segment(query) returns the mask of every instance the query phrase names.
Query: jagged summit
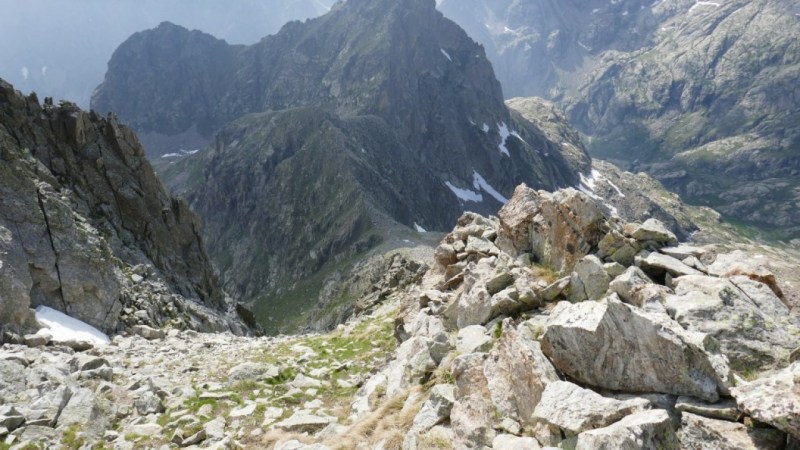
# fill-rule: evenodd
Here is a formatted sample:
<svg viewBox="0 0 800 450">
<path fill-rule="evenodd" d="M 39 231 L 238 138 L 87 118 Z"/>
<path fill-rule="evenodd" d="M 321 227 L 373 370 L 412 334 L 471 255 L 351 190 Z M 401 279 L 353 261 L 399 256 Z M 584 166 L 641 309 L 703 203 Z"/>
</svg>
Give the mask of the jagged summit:
<svg viewBox="0 0 800 450">
<path fill-rule="evenodd" d="M 591 165 L 584 149 L 553 141 L 520 114 L 505 107 L 501 88 L 482 47 L 436 10 L 434 1 L 347 1 L 316 20 L 289 23 L 276 34 L 248 47 L 230 47 L 203 34 L 166 26 L 168 32 L 180 34 L 169 43 L 160 42 L 165 29 L 141 32 L 124 43 L 113 56 L 105 82 L 98 89 L 92 106 L 100 111 L 115 110 L 150 142 L 171 143 L 189 135 L 215 142 L 195 155 L 180 159 L 165 170 L 164 177 L 175 192 L 180 192 L 204 218 L 211 256 L 220 269 L 226 290 L 262 307 L 261 318 L 297 316 L 297 309 L 314 301 L 327 276 L 335 277 L 353 264 L 354 258 L 385 243 L 402 244 L 395 227 L 432 231 L 448 229 L 465 209 L 490 214 L 498 210 L 520 182 L 543 190 L 576 185 Z M 159 145 L 152 144 L 151 155 L 158 155 Z M 278 310 L 262 305 L 283 304 Z"/>
</svg>

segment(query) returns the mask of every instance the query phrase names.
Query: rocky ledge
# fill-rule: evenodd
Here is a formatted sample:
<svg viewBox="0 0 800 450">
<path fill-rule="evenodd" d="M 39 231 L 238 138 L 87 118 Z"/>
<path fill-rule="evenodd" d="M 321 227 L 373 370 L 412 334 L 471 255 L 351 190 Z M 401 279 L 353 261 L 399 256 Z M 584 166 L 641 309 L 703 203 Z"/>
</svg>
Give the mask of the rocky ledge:
<svg viewBox="0 0 800 450">
<path fill-rule="evenodd" d="M 800 326 L 775 276 L 755 259 L 702 246 L 683 244 L 658 220 L 630 224 L 610 215 L 607 206 L 580 191 L 568 189 L 549 194 L 522 186 L 495 218 L 466 213 L 435 250 L 431 269 L 416 283 L 396 287 L 375 309 L 330 333 L 289 337 L 253 338 L 172 330 L 164 334 L 138 326 L 134 334 L 117 336 L 107 345 L 80 352 L 63 346 L 6 345 L 0 349 L 0 437 L 14 449 L 62 446 L 69 448 L 271 448 L 283 450 L 369 449 L 621 449 L 785 449 L 800 446 L 800 362 Z"/>
</svg>

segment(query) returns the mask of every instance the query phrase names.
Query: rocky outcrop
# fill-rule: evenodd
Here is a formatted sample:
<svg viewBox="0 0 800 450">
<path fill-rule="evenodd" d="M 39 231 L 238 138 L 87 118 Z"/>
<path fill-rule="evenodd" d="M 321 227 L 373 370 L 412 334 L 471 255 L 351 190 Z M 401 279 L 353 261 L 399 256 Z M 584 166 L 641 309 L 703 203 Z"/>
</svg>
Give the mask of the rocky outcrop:
<svg viewBox="0 0 800 450">
<path fill-rule="evenodd" d="M 678 436 L 682 448 L 702 448 L 712 442 L 715 448 L 722 450 L 744 449 L 751 450 L 764 450 L 782 448 L 786 441 L 786 436 L 778 430 L 770 428 L 764 428 L 748 427 L 737 422 L 717 420 L 689 413 L 683 413 L 681 427 Z"/>
<path fill-rule="evenodd" d="M 503 249 L 515 254 L 530 253 L 542 264 L 550 266 L 557 271 L 571 271 L 579 259 L 595 250 L 601 240 L 607 234 L 606 213 L 602 208 L 585 195 L 571 189 L 559 191 L 554 194 L 533 190 L 525 186 L 518 186 L 511 201 L 498 212 L 501 228 L 498 244 Z"/>
<path fill-rule="evenodd" d="M 152 311 L 139 314 L 141 323 L 164 325 L 174 319 L 173 325 L 203 328 L 202 319 L 220 315 L 219 324 L 225 324 L 229 307 L 205 252 L 201 234 L 201 223 L 184 202 L 170 197 L 147 162 L 142 149 L 132 132 L 112 118 L 104 119 L 67 103 L 55 108 L 49 101 L 41 106 L 35 96 L 25 97 L 0 80 L 0 139 L 2 143 L 0 175 L 0 284 L 7 287 L 0 296 L 3 325 L 15 328 L 29 326 L 28 309 L 42 305 L 51 307 L 108 332 L 133 324 L 135 312 L 152 305 Z M 244 326 L 234 325 L 239 332 L 244 332 Z M 193 316 L 199 323 L 187 323 Z M 151 286 L 146 277 L 159 287 Z"/>
<path fill-rule="evenodd" d="M 612 390 L 631 392 L 657 392 L 698 397 L 713 402 L 718 400 L 720 395 L 727 394 L 730 378 L 726 362 L 716 351 L 716 342 L 704 335 L 689 333 L 665 316 L 649 315 L 610 297 L 604 303 L 588 301 L 576 304 L 560 303 L 553 311 L 547 322 L 546 331 L 542 338 L 542 349 L 561 371 L 583 383 Z M 655 353 L 660 357 L 653 359 Z"/>
<path fill-rule="evenodd" d="M 794 445 L 796 437 L 795 382 L 798 363 L 758 379 L 754 370 L 731 373 L 727 361 L 737 355 L 709 334 L 685 329 L 666 306 L 674 284 L 684 277 L 658 279 L 632 264 L 614 263 L 598 249 L 580 259 L 570 275 L 537 266 L 531 253 L 510 254 L 496 245 L 502 234 L 500 219 L 468 213 L 441 242 L 425 275 L 401 287 L 398 277 L 395 291 L 376 303 L 369 291 L 360 298 L 372 307 L 328 334 L 251 338 L 137 327 L 138 334 L 115 336 L 109 344 L 82 353 L 62 346 L 34 347 L 6 343 L 0 350 L 0 428 L 6 443 L 23 447 L 33 440 L 49 446 L 106 443 L 120 448 L 186 446 L 286 449 L 381 448 L 426 449 L 442 447 L 496 449 L 574 448 L 579 449 L 690 448 L 771 449 Z M 641 233 L 661 229 L 659 223 L 627 224 L 605 218 L 606 235 L 620 236 L 645 255 L 656 252 L 680 261 L 696 258 L 710 279 L 728 281 L 708 274 L 708 266 L 723 255 L 698 246 L 659 247 L 671 241 L 667 233 Z M 568 302 L 574 282 L 606 286 L 605 295 Z M 724 326 L 714 315 L 697 314 L 697 321 Z M 597 277 L 597 266 L 606 272 L 611 284 Z M 631 299 L 630 304 L 618 301 L 616 291 Z M 764 282 L 758 293 L 774 292 Z M 765 304 L 762 314 L 778 313 Z M 459 324 L 459 316 L 476 318 Z M 465 307 L 480 314 L 462 314 Z"/>
<path fill-rule="evenodd" d="M 764 407 L 772 416 L 747 403 L 746 397 L 759 398 L 762 380 L 746 385 L 743 379 L 762 369 L 781 367 L 790 360 L 775 349 L 772 359 L 759 359 L 764 345 L 750 343 L 756 337 L 780 349 L 783 335 L 769 321 L 790 326 L 785 309 L 779 308 L 765 269 L 759 280 L 730 273 L 712 272 L 708 267 L 731 258 L 706 247 L 678 244 L 676 236 L 657 220 L 625 224 L 588 194 L 571 189 L 547 195 L 521 186 L 497 218 L 465 214 L 434 252 L 434 266 L 404 300 L 394 331 L 402 346 L 393 361 L 364 385 L 378 385 L 390 379 L 386 389 L 393 394 L 456 384 L 449 421 L 425 406 L 426 423 L 436 425 L 409 430 L 404 441 L 405 448 L 416 448 L 436 436 L 455 435 L 457 448 L 541 448 L 692 448 L 698 445 L 710 448 L 763 448 L 785 442 L 792 409 L 766 403 Z M 723 302 L 724 317 L 712 314 L 713 308 L 683 313 L 676 305 L 687 295 L 705 295 L 703 289 L 716 283 L 732 283 L 736 280 L 757 283 L 759 288 L 739 289 L 740 300 Z M 751 331 L 737 330 L 739 301 L 751 305 L 764 320 L 752 322 Z M 355 405 L 368 405 L 374 389 L 357 394 Z M 752 432 L 740 424 L 741 420 L 767 422 Z M 593 236 L 589 244 L 569 250 L 569 246 L 588 235 Z M 693 277 L 708 278 L 704 284 L 688 284 Z M 559 260 L 561 272 L 545 266 Z"/>
<path fill-rule="evenodd" d="M 791 435 L 796 439 L 800 439 L 800 399 L 797 388 L 798 373 L 800 373 L 800 363 L 795 362 L 789 367 L 778 373 L 743 385 L 734 389 L 732 393 L 740 409 L 760 421 L 771 425 Z"/>
<path fill-rule="evenodd" d="M 628 448 L 647 448 L 673 450 L 681 448 L 673 427 L 669 414 L 663 410 L 641 412 L 630 415 L 608 427 L 580 434 L 575 445 L 576 450 L 588 450 L 599 449 L 606 450 Z"/>
</svg>

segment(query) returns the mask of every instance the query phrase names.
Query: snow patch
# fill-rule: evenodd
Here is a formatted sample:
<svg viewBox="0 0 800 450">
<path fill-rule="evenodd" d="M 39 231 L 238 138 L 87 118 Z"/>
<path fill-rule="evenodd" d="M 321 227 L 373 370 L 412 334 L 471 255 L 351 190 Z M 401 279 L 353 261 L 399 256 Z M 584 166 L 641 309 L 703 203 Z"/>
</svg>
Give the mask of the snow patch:
<svg viewBox="0 0 800 450">
<path fill-rule="evenodd" d="M 446 185 L 460 200 L 468 202 L 482 202 L 483 198 L 481 194 L 468 189 L 463 189 L 455 187 L 452 183 L 446 181 Z"/>
<path fill-rule="evenodd" d="M 508 202 L 508 199 L 506 198 L 490 185 L 477 171 L 473 171 L 473 187 L 477 190 L 482 190 L 484 191 L 500 203 L 505 204 Z"/>
<path fill-rule="evenodd" d="M 581 173 L 579 174 L 580 178 L 580 182 L 577 189 L 593 199 L 601 202 L 611 211 L 612 215 L 618 216 L 618 209 L 612 205 L 605 201 L 605 199 L 594 192 L 597 181 L 604 178 L 600 172 L 593 169 L 588 177 Z M 625 197 L 620 190 L 609 181 L 606 178 L 606 181 L 613 186 L 622 197 Z"/>
<path fill-rule="evenodd" d="M 199 152 L 199 149 L 192 150 L 188 150 L 180 149 L 179 152 L 175 153 L 170 153 L 163 155 L 162 154 L 162 158 L 178 158 L 186 156 L 190 156 L 195 154 Z"/>
<path fill-rule="evenodd" d="M 692 13 L 696 8 L 706 6 L 721 7 L 720 3 L 708 1 L 698 1 L 689 9 L 688 13 Z"/>
<path fill-rule="evenodd" d="M 38 306 L 35 311 L 35 317 L 38 322 L 48 328 L 52 335 L 53 341 L 65 341 L 72 340 L 82 342 L 89 342 L 97 346 L 110 344 L 110 340 L 108 336 L 97 329 L 81 321 L 46 306 Z"/>
<path fill-rule="evenodd" d="M 501 139 L 499 146 L 500 151 L 507 156 L 511 156 L 506 145 L 506 141 L 510 134 L 508 127 L 505 123 L 500 123 L 502 124 L 498 124 L 499 132 Z"/>
<path fill-rule="evenodd" d="M 489 184 L 481 174 L 474 170 L 473 171 L 473 186 L 474 190 L 458 188 L 448 181 L 444 184 L 461 200 L 467 202 L 483 202 L 484 198 L 481 190 L 502 204 L 506 204 L 509 200 Z"/>
<path fill-rule="evenodd" d="M 614 184 L 614 183 L 607 179 L 604 180 L 611 186 L 611 187 L 615 189 L 618 194 L 621 198 L 625 198 L 626 197 L 624 193 L 621 191 L 619 187 Z"/>
<path fill-rule="evenodd" d="M 488 124 L 484 123 L 482 126 L 482 130 L 483 132 L 488 134 L 490 130 L 490 128 Z"/>
<path fill-rule="evenodd" d="M 452 62 L 452 58 L 451 57 L 448 53 L 447 51 L 442 48 L 441 49 L 440 48 L 441 52 L 450 62 Z"/>
<path fill-rule="evenodd" d="M 505 154 L 506 156 L 510 156 L 510 154 L 506 144 L 507 144 L 507 139 L 512 136 L 518 139 L 524 143 L 526 143 L 518 133 L 514 131 L 510 130 L 507 124 L 503 122 L 498 124 L 498 131 L 500 135 L 501 141 L 498 147 L 501 153 Z"/>
<path fill-rule="evenodd" d="M 427 230 L 415 222 L 414 225 L 415 230 L 420 233 L 427 233 Z"/>
</svg>

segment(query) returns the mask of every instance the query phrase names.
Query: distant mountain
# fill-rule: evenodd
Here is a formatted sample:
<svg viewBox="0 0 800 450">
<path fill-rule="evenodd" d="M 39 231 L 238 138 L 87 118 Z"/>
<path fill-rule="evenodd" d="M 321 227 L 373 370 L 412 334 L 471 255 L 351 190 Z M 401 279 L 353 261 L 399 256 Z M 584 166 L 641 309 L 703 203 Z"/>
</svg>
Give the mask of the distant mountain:
<svg viewBox="0 0 800 450">
<path fill-rule="evenodd" d="M 102 80 L 106 65 L 115 48 L 134 32 L 152 27 L 165 20 L 179 23 L 191 29 L 198 28 L 211 32 L 229 42 L 239 44 L 253 44 L 265 35 L 277 32 L 285 22 L 319 16 L 328 11 L 334 0 L 239 0 L 232 2 L 185 0 L 117 0 L 113 2 L 102 0 L 82 0 L 78 2 L 66 2 L 59 0 L 38 0 L 32 1 L 0 0 L 0 65 L 0 75 L 24 92 L 36 91 L 41 99 L 47 96 L 74 101 L 83 107 L 88 107 L 92 91 Z"/>
<path fill-rule="evenodd" d="M 49 306 L 107 332 L 122 331 L 138 324 L 215 331 L 248 332 L 237 317 L 234 306 L 223 292 L 206 253 L 201 234 L 202 224 L 186 203 L 169 195 L 155 174 L 134 134 L 113 117 L 101 118 L 96 113 L 82 111 L 73 104 L 40 104 L 36 96 L 24 96 L 0 79 L 0 328 L 23 331 L 31 324 L 30 308 Z"/>
<path fill-rule="evenodd" d="M 589 159 L 581 149 L 548 140 L 539 129 L 504 105 L 501 89 L 483 52 L 460 28 L 436 11 L 434 0 L 352 0 L 338 4 L 324 16 L 304 23 L 290 22 L 279 33 L 249 47 L 228 46 L 210 37 L 169 24 L 133 36 L 114 53 L 106 78 L 93 97 L 93 109 L 116 112 L 152 143 L 176 144 L 174 138 L 189 135 L 215 141 L 211 148 L 178 160 L 164 173 L 169 184 L 188 199 L 206 221 L 211 253 L 228 291 L 260 306 L 262 318 L 276 314 L 268 308 L 290 300 L 307 308 L 316 300 L 304 288 L 313 278 L 351 266 L 349 259 L 385 243 L 398 226 L 432 231 L 448 229 L 465 208 L 494 214 L 521 181 L 539 189 L 578 184 L 580 171 L 589 171 Z M 149 148 L 153 156 L 179 149 L 166 146 Z"/>
<path fill-rule="evenodd" d="M 484 45 L 508 96 L 541 96 L 554 100 L 567 110 L 569 119 L 585 134 L 589 153 L 632 170 L 649 172 L 690 203 L 713 206 L 734 222 L 757 226 L 767 237 L 789 239 L 800 237 L 800 126 L 800 98 L 796 93 L 800 77 L 800 5 L 791 0 L 738 0 L 722 2 L 702 2 L 691 0 L 566 1 L 530 0 L 518 1 L 442 0 L 438 7 Z"/>
</svg>

